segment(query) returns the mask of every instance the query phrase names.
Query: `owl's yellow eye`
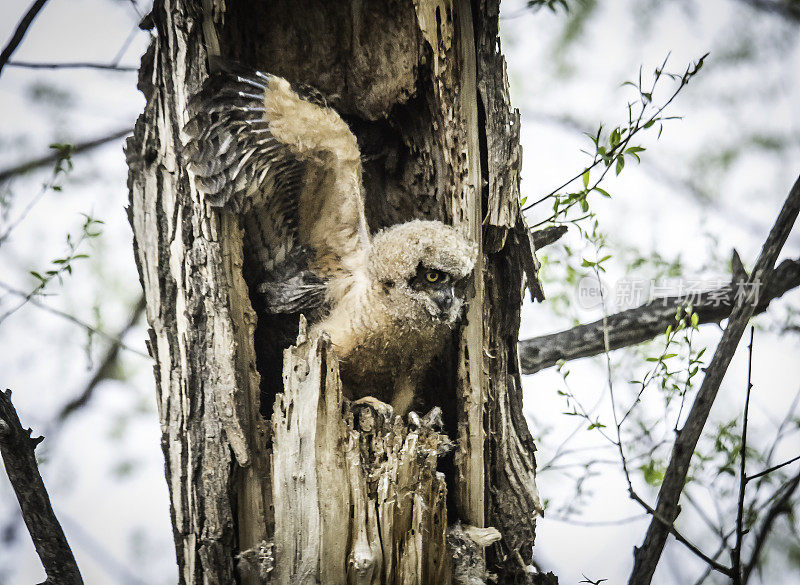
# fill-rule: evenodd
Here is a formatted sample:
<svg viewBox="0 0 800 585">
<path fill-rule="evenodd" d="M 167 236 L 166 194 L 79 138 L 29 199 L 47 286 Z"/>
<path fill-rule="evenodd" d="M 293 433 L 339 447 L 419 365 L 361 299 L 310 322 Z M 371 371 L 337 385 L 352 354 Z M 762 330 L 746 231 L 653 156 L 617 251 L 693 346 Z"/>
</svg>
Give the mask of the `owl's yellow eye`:
<svg viewBox="0 0 800 585">
<path fill-rule="evenodd" d="M 430 270 L 425 273 L 425 277 L 428 282 L 433 283 L 437 282 L 440 278 L 440 273 L 436 271 Z"/>
</svg>

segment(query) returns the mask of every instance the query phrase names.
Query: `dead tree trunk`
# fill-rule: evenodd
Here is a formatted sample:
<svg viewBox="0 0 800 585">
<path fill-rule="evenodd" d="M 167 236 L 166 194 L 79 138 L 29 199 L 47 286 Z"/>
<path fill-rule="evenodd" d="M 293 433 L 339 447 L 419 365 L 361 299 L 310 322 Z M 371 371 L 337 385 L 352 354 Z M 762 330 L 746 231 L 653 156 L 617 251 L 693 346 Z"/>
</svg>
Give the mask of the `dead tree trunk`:
<svg viewBox="0 0 800 585">
<path fill-rule="evenodd" d="M 152 18 L 157 34 L 141 65 L 140 86 L 148 102 L 127 147 L 135 253 L 146 298 L 175 540 L 182 584 L 234 583 L 236 555 L 252 570 L 240 579 L 256 584 L 266 575 L 276 583 L 464 583 L 463 567 L 453 567 L 445 543 L 447 521 L 496 528 L 503 538 L 486 549 L 487 570 L 502 583 L 531 583 L 531 551 L 539 506 L 535 483 L 534 447 L 523 416 L 516 344 L 525 272 L 533 295 L 540 297 L 532 246 L 519 212 L 519 116 L 509 105 L 504 60 L 498 49 L 498 0 L 244 1 L 157 0 Z M 271 421 L 261 416 L 260 379 L 273 373 L 257 368 L 254 333 L 259 324 L 248 295 L 240 219 L 211 209 L 193 189 L 180 154 L 187 101 L 206 76 L 208 54 L 217 54 L 319 89 L 356 133 L 364 157 L 368 220 L 372 230 L 417 217 L 442 220 L 462 228 L 482 249 L 464 329 L 430 378 L 427 396 L 445 412 L 446 431 L 456 445 L 452 459 L 437 460 L 449 440 L 437 433 L 351 412 L 341 404 L 335 360 L 323 339 L 303 339 L 286 356 L 283 393 L 276 398 Z M 457 553 L 493 542 L 492 532 L 457 528 L 450 536 Z"/>
</svg>

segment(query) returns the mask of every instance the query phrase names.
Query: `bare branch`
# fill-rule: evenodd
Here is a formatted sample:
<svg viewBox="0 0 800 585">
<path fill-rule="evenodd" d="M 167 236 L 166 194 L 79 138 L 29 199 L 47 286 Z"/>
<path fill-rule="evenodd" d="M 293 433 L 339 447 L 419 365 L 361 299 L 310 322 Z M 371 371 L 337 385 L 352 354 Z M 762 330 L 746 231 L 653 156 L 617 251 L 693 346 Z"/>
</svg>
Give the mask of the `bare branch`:
<svg viewBox="0 0 800 585">
<path fill-rule="evenodd" d="M 36 0 L 31 6 L 19 23 L 14 33 L 6 46 L 0 54 L 0 73 L 14 52 L 23 39 L 28 29 L 39 12 L 43 7 L 47 0 Z"/>
<path fill-rule="evenodd" d="M 99 383 L 110 376 L 118 359 L 119 352 L 123 345 L 122 340 L 127 332 L 134 327 L 144 312 L 146 306 L 144 296 L 142 296 L 135 305 L 128 320 L 117 335 L 116 340 L 108 348 L 98 368 L 81 393 L 64 405 L 58 414 L 57 419 L 62 421 L 77 410 L 85 405 L 91 398 Z"/>
<path fill-rule="evenodd" d="M 695 545 L 680 533 L 675 527 L 673 522 L 669 522 L 643 500 L 632 488 L 629 493 L 631 498 L 638 503 L 653 517 L 654 521 L 664 525 L 666 530 L 674 536 L 678 542 L 680 542 L 699 558 L 703 560 L 710 568 L 719 572 L 727 576 L 731 576 L 732 570 L 704 553 Z"/>
<path fill-rule="evenodd" d="M 52 509 L 46 489 L 38 470 L 34 451 L 37 444 L 42 441 L 42 437 L 31 437 L 31 430 L 24 431 L 11 401 L 11 391 L 0 392 L 0 450 L 7 474 L 18 499 L 23 517 L 47 576 L 46 585 L 82 585 L 83 581 L 71 550 L 61 527 Z"/>
<path fill-rule="evenodd" d="M 64 158 L 63 151 L 56 149 L 50 153 L 30 160 L 0 171 L 0 183 L 5 181 L 14 176 L 26 173 L 37 168 L 57 163 Z M 83 142 L 74 144 L 69 150 L 70 156 L 79 153 L 91 150 L 107 143 L 132 134 L 132 129 L 129 127 L 123 129 L 119 129 L 107 135 Z"/>
<path fill-rule="evenodd" d="M 792 479 L 777 490 L 776 495 L 784 490 L 782 494 L 774 500 L 767 512 L 764 520 L 756 533 L 751 557 L 744 569 L 742 577 L 742 583 L 746 585 L 752 572 L 756 566 L 762 550 L 771 532 L 775 521 L 783 514 L 787 514 L 791 512 L 791 507 L 788 505 L 790 500 L 800 484 L 800 470 Z"/>
<path fill-rule="evenodd" d="M 769 474 L 775 471 L 791 464 L 799 460 L 800 460 L 800 455 L 788 460 L 757 473 L 750 476 L 746 478 L 748 482 L 752 480 L 756 479 Z"/>
<path fill-rule="evenodd" d="M 30 294 L 10 286 L 0 280 L 0 287 L 10 293 L 27 300 L 27 302 L 45 311 L 60 317 L 82 328 L 91 333 L 102 337 L 121 348 L 147 359 L 151 359 L 149 355 L 139 350 L 124 343 L 120 335 L 113 335 L 86 322 L 70 314 L 40 302 L 34 297 L 26 298 Z M 128 331 L 124 328 L 123 333 Z"/>
<path fill-rule="evenodd" d="M 788 236 L 800 210 L 800 178 L 797 178 L 763 246 L 752 273 L 748 279 L 748 294 L 738 296 L 727 326 L 716 350 L 686 421 L 674 444 L 671 458 L 659 494 L 655 514 L 641 547 L 634 551 L 634 565 L 628 585 L 649 585 L 661 555 L 671 527 L 679 513 L 678 502 L 684 487 L 690 462 L 723 378 L 748 322 L 753 314 L 756 305 L 753 292 L 757 285 L 768 285 L 775 261 Z"/>
<path fill-rule="evenodd" d="M 138 67 L 134 66 L 123 66 L 112 63 L 76 62 L 39 62 L 17 61 L 11 61 L 6 64 L 10 67 L 41 70 L 39 69 L 48 69 L 52 70 L 59 69 L 91 69 L 121 72 L 134 72 L 138 71 Z"/>
<path fill-rule="evenodd" d="M 748 358 L 748 369 L 746 395 L 742 421 L 742 430 L 740 455 L 740 471 L 736 523 L 736 541 L 732 553 L 732 566 L 733 574 L 732 579 L 734 585 L 741 585 L 742 580 L 741 557 L 743 540 L 745 532 L 743 523 L 744 517 L 744 504 L 748 479 L 746 471 L 747 439 L 749 409 L 752 387 L 752 359 L 754 335 L 754 327 L 751 326 L 751 331 Z M 740 262 L 739 269 L 744 270 Z M 737 260 L 739 255 L 734 255 Z"/>
<path fill-rule="evenodd" d="M 688 295 L 656 299 L 636 308 L 618 313 L 607 318 L 609 346 L 612 350 L 639 344 L 664 333 L 668 325 L 674 325 L 677 308 L 691 304 L 701 323 L 717 323 L 730 316 L 739 286 L 733 283 L 724 287 L 698 295 Z M 604 350 L 603 319 L 560 332 L 519 341 L 519 350 L 522 373 L 531 374 L 555 365 L 560 360 L 566 361 L 601 354 Z M 760 291 L 754 314 L 760 314 L 766 310 L 771 301 L 800 285 L 800 260 L 785 260 L 772 272 L 772 276 Z"/>
</svg>

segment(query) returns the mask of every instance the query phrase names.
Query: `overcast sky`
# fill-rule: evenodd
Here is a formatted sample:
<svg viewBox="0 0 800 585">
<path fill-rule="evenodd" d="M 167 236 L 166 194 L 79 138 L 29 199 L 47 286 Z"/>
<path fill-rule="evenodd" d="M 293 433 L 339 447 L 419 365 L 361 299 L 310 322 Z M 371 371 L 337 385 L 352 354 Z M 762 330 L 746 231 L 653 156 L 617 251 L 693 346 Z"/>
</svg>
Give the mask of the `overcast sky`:
<svg viewBox="0 0 800 585">
<path fill-rule="evenodd" d="M 733 246 L 750 265 L 800 167 L 797 29 L 733 0 L 676 1 L 657 11 L 658 19 L 645 31 L 644 3 L 626 1 L 606 3 L 578 43 L 557 51 L 562 15 L 524 10 L 522 2 L 505 2 L 502 35 L 514 103 L 522 111 L 523 194 L 534 200 L 586 165 L 587 138 L 562 120 L 566 115 L 589 129 L 624 121 L 630 90 L 619 84 L 636 76 L 640 64 L 649 72 L 671 52 L 670 65 L 677 72 L 706 52 L 712 52 L 703 74 L 685 89 L 671 112 L 684 118 L 667 124 L 660 140 L 645 138 L 649 165 L 628 169 L 607 188 L 615 195 L 595 206 L 602 229 L 613 237 L 611 248 L 625 245 L 683 259 L 689 276 L 711 283 L 727 278 L 726 267 L 713 257 L 728 259 Z M 95 400 L 41 446 L 43 475 L 88 584 L 175 583 L 176 573 L 150 361 L 132 352 L 122 352 L 127 380 L 103 382 Z M 127 205 L 126 169 L 120 140 L 79 158 L 61 193 L 47 192 L 0 251 L 0 282 L 28 291 L 35 283 L 27 271 L 43 268 L 64 251 L 64 235 L 77 232 L 86 212 L 105 221 L 104 236 L 88 248 L 90 255 L 46 302 L 114 332 L 123 324 L 140 290 L 131 248 L 131 234 L 123 208 Z M 0 169 L 45 151 L 51 142 L 75 142 L 132 125 L 144 104 L 133 73 L 86 71 L 31 71 L 7 67 L 0 78 Z M 88 340 L 85 331 L 29 305 L 0 326 L 0 386 L 12 388 L 23 422 L 46 434 L 58 407 L 81 390 L 106 346 L 101 339 Z M 630 571 L 633 546 L 640 543 L 648 521 L 606 525 L 641 513 L 627 498 L 618 467 L 610 466 L 591 484 L 594 494 L 581 519 L 601 526 L 574 525 L 548 518 L 538 521 L 536 557 L 565 584 L 577 583 L 585 575 L 620 584 Z M 23 61 L 94 61 L 137 65 L 149 36 L 135 27 L 141 17 L 131 2 L 104 0 L 51 0 L 43 10 L 13 58 Z M 754 363 L 754 425 L 768 426 L 785 412 L 798 384 L 798 338 L 760 331 Z M 525 379 L 525 409 L 540 445 L 539 462 L 546 461 L 559 441 L 573 430 L 576 421 L 563 415 L 562 379 L 551 369 Z M 702 175 L 702 157 L 707 151 L 748 140 L 754 130 L 795 140 L 780 157 L 749 149 L 724 173 Z M 45 578 L 28 537 L 17 538 L 13 547 L 5 546 L 0 535 L 0 585 L 34 582 Z M 601 360 L 582 360 L 571 365 L 570 387 L 589 403 L 607 390 Z M 48 173 L 41 172 L 0 188 L 0 195 L 14 195 L 0 226 L 19 215 L 40 191 Z M 569 317 L 553 315 L 548 306 L 525 304 L 521 338 L 569 327 Z M 741 405 L 745 354 L 740 350 L 731 367 L 715 417 L 732 416 Z M 657 583 L 688 582 L 700 566 L 681 549 L 671 547 L 657 574 Z M 571 483 L 556 472 L 540 475 L 541 496 L 556 502 L 570 497 Z M 8 39 L 29 2 L 4 0 L 0 9 L 0 39 Z M 0 481 L 0 527 L 18 514 L 8 483 Z M 702 204 L 681 181 L 696 179 L 716 196 Z M 731 67 L 729 61 L 751 41 L 757 56 L 747 66 Z M 598 319 L 602 308 L 579 308 L 577 291 L 570 290 L 580 320 Z M 623 262 L 611 259 L 607 286 L 627 276 Z M 124 339 L 131 347 L 144 352 L 144 327 L 136 328 Z M 795 229 L 783 256 L 798 257 L 800 237 Z M 575 254 L 588 255 L 574 230 L 566 237 Z M 770 583 L 800 584 L 800 578 L 779 571 Z M 598 445 L 597 434 L 581 433 L 573 446 Z M 767 326 L 779 319 L 781 307 L 758 321 Z M 713 345 L 720 333 L 711 327 L 700 338 Z M 13 304 L 14 298 L 0 295 L 0 314 Z M 798 307 L 800 296 L 795 291 L 786 299 Z M 541 220 L 546 208 L 529 217 L 532 223 Z M 597 412 L 609 418 L 606 404 Z"/>
</svg>

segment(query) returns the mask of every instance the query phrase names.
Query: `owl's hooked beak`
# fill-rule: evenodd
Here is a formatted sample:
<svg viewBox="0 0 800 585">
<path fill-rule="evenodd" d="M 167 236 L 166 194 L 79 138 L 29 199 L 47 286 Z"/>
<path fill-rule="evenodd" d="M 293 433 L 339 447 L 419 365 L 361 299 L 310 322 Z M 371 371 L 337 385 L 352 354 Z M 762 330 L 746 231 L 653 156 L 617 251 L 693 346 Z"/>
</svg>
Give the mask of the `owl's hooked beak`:
<svg viewBox="0 0 800 585">
<path fill-rule="evenodd" d="M 452 308 L 455 302 L 456 295 L 454 286 L 437 288 L 431 295 L 436 305 L 440 312 L 438 316 L 442 321 L 450 321 L 451 319 Z"/>
</svg>

